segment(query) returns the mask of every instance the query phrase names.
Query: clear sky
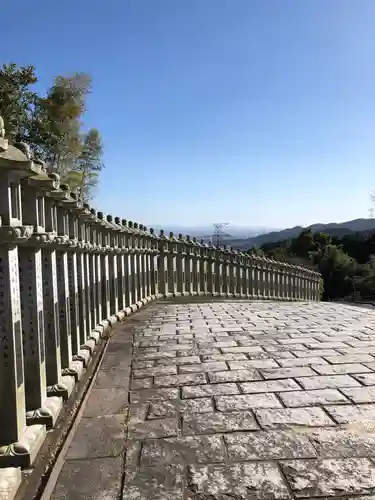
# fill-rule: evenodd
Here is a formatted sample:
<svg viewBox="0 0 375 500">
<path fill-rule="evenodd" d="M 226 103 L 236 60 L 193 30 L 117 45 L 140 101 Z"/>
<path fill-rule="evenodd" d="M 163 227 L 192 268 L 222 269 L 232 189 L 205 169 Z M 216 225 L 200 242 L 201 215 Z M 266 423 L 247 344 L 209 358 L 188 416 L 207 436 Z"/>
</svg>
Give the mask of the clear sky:
<svg viewBox="0 0 375 500">
<path fill-rule="evenodd" d="M 93 89 L 85 121 L 88 127 L 97 126 L 103 134 L 106 165 L 94 205 L 104 212 L 145 223 L 191 225 L 225 221 L 236 225 L 282 227 L 319 222 L 341 221 L 368 216 L 369 193 L 375 186 L 375 0 L 66 0 L 62 2 L 47 0 L 4 0 L 1 7 L 1 44 L 0 61 L 35 65 L 43 90 L 49 86 L 56 75 L 84 71 L 93 75 Z"/>
</svg>

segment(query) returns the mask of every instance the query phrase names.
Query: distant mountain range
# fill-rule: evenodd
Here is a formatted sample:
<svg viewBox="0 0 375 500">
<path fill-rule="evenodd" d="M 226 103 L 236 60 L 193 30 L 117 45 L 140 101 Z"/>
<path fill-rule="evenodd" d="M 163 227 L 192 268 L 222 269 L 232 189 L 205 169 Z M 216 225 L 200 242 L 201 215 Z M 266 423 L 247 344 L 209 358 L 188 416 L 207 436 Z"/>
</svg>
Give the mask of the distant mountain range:
<svg viewBox="0 0 375 500">
<path fill-rule="evenodd" d="M 171 230 L 176 236 L 180 233 L 208 241 L 211 239 L 214 232 L 214 225 L 190 226 L 177 226 L 169 225 L 163 226 L 150 224 L 149 227 L 153 227 L 158 234 L 161 228 L 168 234 Z M 262 227 L 256 227 L 250 226 L 246 227 L 229 224 L 227 226 L 223 226 L 223 230 L 225 238 L 232 239 L 247 239 L 264 233 L 268 233 L 271 231 L 277 231 L 278 229 Z"/>
<path fill-rule="evenodd" d="M 224 237 L 224 243 L 226 244 L 242 250 L 246 250 L 252 247 L 259 247 L 266 243 L 273 243 L 298 236 L 302 230 L 307 228 L 300 226 L 294 226 L 296 227 L 259 234 L 249 238 L 242 238 Z M 323 232 L 335 236 L 343 236 L 347 234 L 358 232 L 375 230 L 375 219 L 357 219 L 340 223 L 330 223 L 326 224 L 318 223 L 308 226 L 313 232 Z"/>
</svg>

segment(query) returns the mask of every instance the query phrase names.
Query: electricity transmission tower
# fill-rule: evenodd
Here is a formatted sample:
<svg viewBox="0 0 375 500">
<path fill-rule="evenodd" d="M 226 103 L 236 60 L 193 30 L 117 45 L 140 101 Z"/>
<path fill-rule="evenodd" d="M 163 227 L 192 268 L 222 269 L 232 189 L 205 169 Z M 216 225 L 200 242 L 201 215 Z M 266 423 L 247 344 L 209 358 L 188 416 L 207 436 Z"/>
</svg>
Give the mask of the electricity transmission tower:
<svg viewBox="0 0 375 500">
<path fill-rule="evenodd" d="M 375 193 L 373 192 L 371 192 L 370 195 L 370 200 L 371 204 L 369 210 L 369 216 L 371 219 L 374 218 L 375 208 Z"/>
<path fill-rule="evenodd" d="M 215 223 L 213 224 L 214 228 L 214 232 L 212 236 L 212 243 L 214 246 L 221 247 L 223 246 L 223 239 L 224 233 L 223 228 L 228 225 L 230 224 L 228 223 Z"/>
</svg>

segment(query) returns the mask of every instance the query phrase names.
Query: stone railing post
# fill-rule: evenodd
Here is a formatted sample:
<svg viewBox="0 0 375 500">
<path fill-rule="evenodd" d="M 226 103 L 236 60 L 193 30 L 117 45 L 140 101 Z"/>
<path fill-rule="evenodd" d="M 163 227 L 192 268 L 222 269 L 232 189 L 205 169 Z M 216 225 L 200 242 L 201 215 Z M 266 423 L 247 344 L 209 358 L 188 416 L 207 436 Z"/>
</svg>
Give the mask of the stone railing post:
<svg viewBox="0 0 375 500">
<path fill-rule="evenodd" d="M 232 254 L 226 244 L 221 251 L 221 257 L 222 261 L 221 268 L 221 292 L 224 296 L 229 297 L 233 296 L 233 265 L 231 261 L 232 257 Z"/>
<path fill-rule="evenodd" d="M 242 255 L 241 251 L 237 250 L 239 251 L 234 250 L 234 258 L 235 256 L 234 263 L 235 287 L 235 294 L 240 297 L 243 295 L 242 288 L 242 271 L 243 267 L 242 260 Z"/>
<path fill-rule="evenodd" d="M 269 284 L 268 289 L 269 299 L 274 301 L 274 278 L 275 272 L 274 263 L 273 259 L 269 258 L 267 259 L 268 273 Z"/>
<path fill-rule="evenodd" d="M 142 273 L 141 264 L 141 253 L 140 238 L 138 226 L 138 223 L 134 222 L 133 225 L 133 239 L 135 254 L 135 263 L 136 285 L 136 304 L 140 303 L 142 298 L 141 295 L 141 282 L 142 278 L 141 273 Z"/>
<path fill-rule="evenodd" d="M 247 267 L 246 265 L 247 270 L 248 290 L 249 299 L 252 300 L 256 298 L 255 296 L 254 273 L 254 259 L 252 254 L 247 254 Z"/>
<path fill-rule="evenodd" d="M 45 225 L 46 233 L 50 236 L 42 246 L 42 267 L 44 320 L 46 363 L 47 391 L 48 396 L 59 396 L 66 400 L 74 387 L 74 377 L 67 374 L 62 377 L 61 346 L 59 292 L 57 277 L 57 250 L 58 246 L 57 239 L 57 205 L 56 196 L 58 192 L 59 184 L 58 176 L 55 174 L 49 174 L 52 181 L 52 186 L 45 199 Z"/>
<path fill-rule="evenodd" d="M 129 232 L 129 236 L 128 240 L 129 244 L 130 262 L 131 265 L 129 278 L 131 285 L 132 304 L 136 305 L 139 299 L 138 296 L 138 279 L 137 256 L 138 252 L 134 226 L 132 221 L 128 221 Z"/>
<path fill-rule="evenodd" d="M 118 275 L 117 283 L 118 289 L 118 311 L 125 311 L 127 306 L 126 293 L 126 277 L 125 254 L 125 229 L 121 222 L 121 220 L 119 217 L 115 217 L 114 222 L 116 225 L 118 232 L 117 240 L 118 246 L 116 254 L 116 264 Z"/>
<path fill-rule="evenodd" d="M 170 297 L 176 296 L 177 289 L 176 276 L 176 261 L 177 255 L 176 240 L 174 236 L 173 232 L 170 232 L 170 236 L 166 243 L 167 257 L 167 290 L 166 295 Z"/>
<path fill-rule="evenodd" d="M 46 338 L 43 297 L 42 252 L 42 247 L 46 244 L 50 244 L 51 240 L 50 234 L 46 232 L 45 201 L 45 192 L 54 186 L 53 180 L 44 175 L 35 175 L 21 180 L 21 191 L 23 222 L 26 225 L 32 225 L 33 233 L 28 241 L 19 247 L 19 260 L 22 322 L 26 396 L 26 417 L 28 425 L 37 423 L 52 427 L 62 406 L 62 400 L 57 397 L 47 397 L 46 352 Z"/>
<path fill-rule="evenodd" d="M 208 278 L 207 274 L 208 260 L 208 251 L 207 247 L 204 243 L 203 238 L 200 242 L 199 255 L 199 275 L 200 279 L 199 288 L 199 295 L 206 296 L 208 292 Z"/>
<path fill-rule="evenodd" d="M 80 330 L 80 309 L 83 305 L 79 300 L 79 295 L 82 299 L 82 291 L 79 290 L 81 284 L 80 279 L 83 275 L 82 262 L 78 253 L 78 223 L 77 200 L 73 193 L 70 193 L 69 199 L 64 202 L 65 206 L 68 207 L 68 234 L 69 238 L 67 247 L 68 271 L 69 280 L 70 314 L 71 336 L 73 360 L 79 359 L 84 362 L 83 358 L 77 358 L 81 346 L 84 342 L 81 336 L 85 334 Z"/>
<path fill-rule="evenodd" d="M 23 152 L 13 146 L 9 146 L 7 141 L 0 136 L 0 329 L 1 333 L 0 356 L 0 467 L 14 467 L 21 466 L 28 467 L 35 456 L 45 437 L 46 429 L 44 425 L 33 425 L 26 427 L 25 384 L 21 306 L 18 247 L 29 239 L 33 233 L 33 225 L 23 225 L 20 178 L 40 172 L 40 166 L 35 166 Z M 41 366 L 40 350 L 36 355 L 37 359 L 37 366 Z M 37 307 L 44 308 L 39 298 Z M 35 282 L 35 286 L 41 286 Z"/>
<path fill-rule="evenodd" d="M 110 299 L 110 310 L 109 314 L 107 318 L 112 316 L 119 312 L 119 271 L 118 266 L 119 244 L 119 233 L 120 229 L 115 222 L 112 215 L 107 215 L 107 221 L 109 228 L 109 254 L 108 258 L 109 262 L 109 277 Z"/>
<path fill-rule="evenodd" d="M 90 282 L 88 252 L 88 243 L 89 239 L 88 234 L 88 229 L 84 215 L 88 209 L 81 206 L 77 210 L 77 232 L 78 236 L 77 249 L 78 291 L 79 317 L 80 341 L 83 345 L 89 337 L 92 329 L 91 306 L 89 293 L 90 287 Z"/>
<path fill-rule="evenodd" d="M 122 219 L 121 223 L 124 230 L 124 250 L 125 272 L 125 297 L 126 307 L 130 308 L 133 303 L 134 305 L 133 291 L 132 276 L 133 266 L 132 262 L 131 235 L 128 225 L 128 220 Z"/>
<path fill-rule="evenodd" d="M 102 303 L 101 274 L 101 262 L 100 258 L 101 246 L 101 234 L 99 230 L 98 220 L 96 216 L 96 211 L 91 208 L 89 221 L 90 227 L 90 241 L 91 245 L 90 260 L 91 288 L 92 318 L 93 316 L 93 329 L 102 321 Z"/>
<path fill-rule="evenodd" d="M 215 279 L 216 281 L 215 286 L 215 290 L 218 296 L 222 296 L 223 294 L 223 272 L 224 260 L 225 256 L 224 253 L 224 249 L 220 247 L 216 247 L 216 260 Z"/>
<path fill-rule="evenodd" d="M 143 298 L 146 302 L 150 300 L 149 279 L 149 272 L 150 268 L 149 263 L 149 251 L 148 244 L 149 240 L 148 238 L 147 229 L 144 225 L 140 225 L 140 229 L 142 233 L 142 265 L 143 283 L 142 281 L 143 289 Z"/>
<path fill-rule="evenodd" d="M 184 268 L 185 276 L 185 294 L 188 295 L 192 295 L 192 247 L 190 237 L 188 234 L 185 239 L 185 264 Z"/>
<path fill-rule="evenodd" d="M 59 203 L 68 197 L 68 188 L 64 185 L 60 185 L 61 191 L 54 191 L 53 195 L 58 203 L 57 208 L 57 229 L 58 235 L 56 239 L 56 254 L 57 276 L 58 296 L 61 346 L 61 362 L 64 373 L 70 375 L 69 370 L 72 360 L 71 324 L 70 311 L 69 279 L 68 258 L 68 253 L 67 255 L 69 237 L 68 220 L 68 208 Z"/>
<path fill-rule="evenodd" d="M 98 232 L 100 236 L 100 242 L 101 246 L 100 251 L 101 287 L 101 297 L 102 315 L 98 323 L 100 323 L 110 317 L 110 286 L 109 261 L 110 239 L 109 230 L 103 212 L 97 212 L 97 216 Z"/>
<path fill-rule="evenodd" d="M 199 255 L 200 257 L 199 249 L 199 245 L 197 242 L 196 237 L 193 237 L 192 241 L 191 242 L 191 251 L 192 267 L 191 265 L 192 271 L 192 293 L 195 297 L 195 295 L 199 295 L 199 268 L 200 270 L 199 261 Z"/>
<path fill-rule="evenodd" d="M 241 280 L 242 286 L 241 293 L 245 298 L 249 298 L 250 294 L 250 282 L 248 278 L 248 274 L 249 256 L 245 253 L 241 253 L 240 261 L 241 263 Z"/>
<path fill-rule="evenodd" d="M 182 234 L 179 234 L 176 244 L 177 251 L 176 258 L 176 293 L 175 291 L 176 296 L 182 296 L 184 293 L 184 243 Z"/>
<path fill-rule="evenodd" d="M 211 296 L 215 295 L 215 250 L 212 246 L 211 242 L 209 242 L 207 249 L 207 294 Z"/>
<path fill-rule="evenodd" d="M 255 256 L 253 258 L 253 267 L 254 273 L 253 277 L 254 291 L 254 298 L 259 300 L 262 296 L 261 295 L 260 283 L 261 279 L 260 266 L 260 261 L 259 257 Z"/>
<path fill-rule="evenodd" d="M 164 298 L 167 294 L 167 290 L 168 276 L 167 268 L 168 246 L 168 242 L 163 230 L 160 230 L 159 243 L 159 251 L 158 270 L 159 292 Z"/>
<path fill-rule="evenodd" d="M 151 239 L 151 250 L 150 263 L 151 269 L 150 273 L 151 279 L 151 297 L 159 297 L 159 287 L 158 272 L 158 268 L 159 248 L 158 239 L 154 232 L 153 228 L 150 229 Z"/>
</svg>

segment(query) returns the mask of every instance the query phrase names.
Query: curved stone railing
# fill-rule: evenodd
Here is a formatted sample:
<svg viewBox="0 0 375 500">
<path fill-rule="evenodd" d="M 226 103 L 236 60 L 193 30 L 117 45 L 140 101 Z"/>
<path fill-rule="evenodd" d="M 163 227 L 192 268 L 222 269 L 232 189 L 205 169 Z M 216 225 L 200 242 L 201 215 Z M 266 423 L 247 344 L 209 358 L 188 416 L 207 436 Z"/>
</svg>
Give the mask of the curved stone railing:
<svg viewBox="0 0 375 500">
<path fill-rule="evenodd" d="M 168 238 L 161 230 L 159 237 L 142 225 L 104 215 L 78 203 L 76 195 L 65 185 L 61 185 L 56 174 L 47 175 L 42 164 L 31 160 L 22 144 L 17 149 L 0 136 L 0 467 L 28 467 L 37 453 L 48 429 L 54 426 L 62 405 L 83 373 L 96 346 L 106 329 L 154 298 L 190 295 L 286 300 L 319 300 L 320 275 L 308 269 L 247 255 L 227 249 L 216 248 L 181 235 L 176 239 L 171 232 Z"/>
</svg>

